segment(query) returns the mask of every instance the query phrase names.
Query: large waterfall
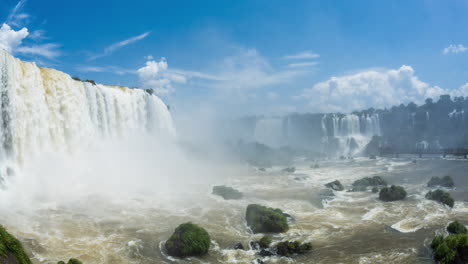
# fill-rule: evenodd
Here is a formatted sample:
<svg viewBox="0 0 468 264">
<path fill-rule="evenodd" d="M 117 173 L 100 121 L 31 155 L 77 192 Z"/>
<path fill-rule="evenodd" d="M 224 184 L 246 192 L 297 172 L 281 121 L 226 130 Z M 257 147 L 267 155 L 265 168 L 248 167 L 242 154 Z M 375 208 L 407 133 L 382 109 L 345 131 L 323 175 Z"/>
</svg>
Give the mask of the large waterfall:
<svg viewBox="0 0 468 264">
<path fill-rule="evenodd" d="M 53 69 L 37 67 L 35 63 L 25 62 L 15 58 L 5 51 L 0 49 L 0 93 L 1 99 L 0 112 L 0 162 L 10 161 L 21 164 L 31 157 L 47 151 L 60 151 L 73 152 L 76 148 L 87 145 L 100 138 L 115 138 L 132 134 L 148 132 L 171 137 L 175 137 L 175 130 L 172 119 L 167 107 L 158 97 L 140 89 L 130 89 L 125 87 L 109 86 L 74 80 L 69 75 Z"/>
</svg>

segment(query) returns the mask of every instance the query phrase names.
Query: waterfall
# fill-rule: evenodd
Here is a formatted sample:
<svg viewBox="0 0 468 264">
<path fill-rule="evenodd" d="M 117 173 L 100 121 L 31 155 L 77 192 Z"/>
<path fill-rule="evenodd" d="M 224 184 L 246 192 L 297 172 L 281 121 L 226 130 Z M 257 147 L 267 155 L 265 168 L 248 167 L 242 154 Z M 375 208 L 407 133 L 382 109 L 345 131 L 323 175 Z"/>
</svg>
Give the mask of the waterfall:
<svg viewBox="0 0 468 264">
<path fill-rule="evenodd" d="M 165 104 L 156 96 L 150 94 L 143 90 L 97 84 L 75 80 L 65 73 L 53 69 L 37 67 L 35 63 L 25 62 L 15 58 L 3 50 L 0 50 L 0 90 L 1 94 L 0 161 L 8 160 L 21 164 L 29 158 L 46 151 L 62 151 L 71 152 L 80 147 L 88 145 L 100 138 L 115 138 L 140 133 L 148 133 L 160 136 L 175 137 L 175 130 L 170 112 Z"/>
</svg>

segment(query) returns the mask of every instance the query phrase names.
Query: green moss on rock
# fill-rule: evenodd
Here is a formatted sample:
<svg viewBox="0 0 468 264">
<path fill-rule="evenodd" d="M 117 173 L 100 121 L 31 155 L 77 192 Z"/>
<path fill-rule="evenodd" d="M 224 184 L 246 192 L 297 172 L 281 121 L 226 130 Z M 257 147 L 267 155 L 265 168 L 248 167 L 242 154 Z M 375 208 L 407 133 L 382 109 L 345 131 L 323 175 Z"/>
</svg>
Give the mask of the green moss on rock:
<svg viewBox="0 0 468 264">
<path fill-rule="evenodd" d="M 379 194 L 379 199 L 383 201 L 392 201 L 403 200 L 406 196 L 407 194 L 404 188 L 400 186 L 397 186 L 393 185 L 390 187 L 386 187 L 381 190 Z"/>
<path fill-rule="evenodd" d="M 467 263 L 468 259 L 468 234 L 451 234 L 445 238 L 442 236 L 437 236 L 432 240 L 431 247 L 434 252 L 434 259 L 439 262 L 437 263 L 444 264 Z"/>
<path fill-rule="evenodd" d="M 272 241 L 272 237 L 270 235 L 266 235 L 264 236 L 260 239 L 258 243 L 261 249 L 262 248 L 268 248 Z"/>
<path fill-rule="evenodd" d="M 288 257 L 294 255 L 303 254 L 313 249 L 311 243 L 301 243 L 297 241 L 292 242 L 290 241 L 279 242 L 275 247 L 276 253 L 281 256 L 286 256 Z"/>
<path fill-rule="evenodd" d="M 244 196 L 243 195 L 240 191 L 234 189 L 234 188 L 227 186 L 222 185 L 220 186 L 214 186 L 213 189 L 212 194 L 217 195 L 222 197 L 226 200 L 233 199 L 240 199 Z"/>
<path fill-rule="evenodd" d="M 251 204 L 247 206 L 246 215 L 246 219 L 247 223 L 250 227 L 254 233 L 278 233 L 287 231 L 289 227 L 287 221 L 287 217 L 280 209 L 276 209 L 263 206 L 256 204 Z"/>
<path fill-rule="evenodd" d="M 28 264 L 32 263 L 30 259 L 23 248 L 21 242 L 9 233 L 6 230 L 3 226 L 0 226 L 0 263 Z"/>
<path fill-rule="evenodd" d="M 449 193 L 439 189 L 436 189 L 438 190 L 428 192 L 425 197 L 430 200 L 438 201 L 439 202 L 448 205 L 449 207 L 453 207 L 454 205 L 454 200 L 450 195 Z"/>
<path fill-rule="evenodd" d="M 340 191 L 344 190 L 344 188 L 340 181 L 336 180 L 335 181 L 325 184 L 325 186 L 332 189 L 336 191 Z"/>
<path fill-rule="evenodd" d="M 448 188 L 452 188 L 454 187 L 454 183 L 453 179 L 449 176 L 445 176 L 441 178 L 437 177 L 432 177 L 428 183 L 428 187 L 434 187 L 439 186 Z"/>
<path fill-rule="evenodd" d="M 467 233 L 467 229 L 464 225 L 457 221 L 452 221 L 447 227 L 447 231 L 452 234 L 465 234 Z"/>
<path fill-rule="evenodd" d="M 385 180 L 378 176 L 373 176 L 375 177 L 366 177 L 355 181 L 352 185 L 355 186 L 366 186 L 364 187 L 373 186 L 386 186 L 387 184 Z"/>
<path fill-rule="evenodd" d="M 189 222 L 179 225 L 169 239 L 165 242 L 165 247 L 169 255 L 178 257 L 199 256 L 207 253 L 210 246 L 210 237 L 206 230 L 199 226 Z"/>
</svg>

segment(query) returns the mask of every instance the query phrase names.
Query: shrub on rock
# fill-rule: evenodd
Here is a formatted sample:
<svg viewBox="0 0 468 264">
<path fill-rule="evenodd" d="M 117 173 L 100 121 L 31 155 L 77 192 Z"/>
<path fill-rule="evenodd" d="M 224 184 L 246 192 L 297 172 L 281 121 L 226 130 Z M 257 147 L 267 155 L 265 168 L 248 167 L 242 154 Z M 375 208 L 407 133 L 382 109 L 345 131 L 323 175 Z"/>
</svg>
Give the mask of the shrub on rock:
<svg viewBox="0 0 468 264">
<path fill-rule="evenodd" d="M 336 180 L 335 181 L 325 184 L 325 186 L 332 189 L 336 191 L 340 191 L 344 190 L 344 188 L 340 181 Z"/>
<path fill-rule="evenodd" d="M 448 188 L 452 188 L 454 187 L 454 183 L 453 179 L 449 176 L 445 176 L 441 178 L 437 177 L 432 177 L 428 183 L 427 186 L 430 187 L 434 187 L 439 186 Z"/>
<path fill-rule="evenodd" d="M 451 234 L 446 237 L 440 235 L 435 237 L 432 241 L 431 246 L 434 252 L 434 258 L 438 263 L 445 264 L 449 264 L 468 263 L 468 234 Z"/>
<path fill-rule="evenodd" d="M 467 229 L 464 225 L 457 221 L 452 221 L 447 227 L 447 231 L 452 234 L 465 234 L 467 233 Z"/>
<path fill-rule="evenodd" d="M 294 173 L 296 171 L 295 167 L 289 167 L 282 170 L 285 172 L 290 173 Z"/>
<path fill-rule="evenodd" d="M 382 178 L 378 176 L 373 176 L 375 177 L 366 177 L 355 181 L 352 185 L 355 186 L 366 186 L 364 187 L 373 186 L 385 186 L 388 184 Z"/>
<path fill-rule="evenodd" d="M 220 186 L 214 186 L 213 189 L 212 194 L 217 195 L 222 197 L 226 200 L 233 199 L 241 199 L 243 195 L 240 191 L 234 189 L 234 188 L 227 186 L 222 185 Z"/>
<path fill-rule="evenodd" d="M 165 247 L 169 255 L 178 257 L 197 256 L 202 255 L 207 253 L 210 246 L 210 237 L 205 229 L 195 224 L 189 222 L 179 225 L 169 239 L 165 242 Z"/>
<path fill-rule="evenodd" d="M 454 205 L 454 200 L 450 195 L 449 193 L 439 189 L 436 189 L 438 190 L 428 192 L 425 196 L 426 198 L 427 199 L 437 201 L 444 204 L 448 205 L 449 207 L 453 207 Z"/>
<path fill-rule="evenodd" d="M 292 242 L 290 241 L 279 242 L 275 247 L 277 255 L 289 257 L 290 256 L 299 254 L 303 254 L 313 249 L 311 243 L 301 243 L 297 241 Z"/>
<path fill-rule="evenodd" d="M 390 187 L 386 187 L 381 190 L 379 194 L 379 199 L 383 201 L 392 201 L 403 200 L 406 196 L 407 194 L 404 188 L 400 186 L 397 186 L 393 185 Z"/>
<path fill-rule="evenodd" d="M 2 226 L 0 226 L 0 263 L 24 264 L 30 264 L 32 263 L 30 259 L 23 248 L 21 242 L 12 235 L 6 231 L 6 229 Z"/>
<path fill-rule="evenodd" d="M 263 206 L 256 204 L 251 204 L 247 206 L 246 215 L 246 219 L 247 223 L 250 227 L 254 233 L 278 233 L 287 231 L 289 227 L 287 221 L 287 217 L 280 209 L 276 209 Z"/>
<path fill-rule="evenodd" d="M 270 235 L 266 235 L 264 236 L 259 240 L 259 244 L 260 248 L 268 248 L 272 241 L 272 237 Z"/>
</svg>

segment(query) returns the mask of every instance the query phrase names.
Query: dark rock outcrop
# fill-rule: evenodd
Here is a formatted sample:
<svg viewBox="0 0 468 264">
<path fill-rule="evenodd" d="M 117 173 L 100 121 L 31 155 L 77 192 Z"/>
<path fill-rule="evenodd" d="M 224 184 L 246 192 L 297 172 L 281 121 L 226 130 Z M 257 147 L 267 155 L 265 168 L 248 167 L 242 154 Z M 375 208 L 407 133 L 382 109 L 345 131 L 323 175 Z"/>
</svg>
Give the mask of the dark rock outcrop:
<svg viewBox="0 0 468 264">
<path fill-rule="evenodd" d="M 454 187 L 454 183 L 453 179 L 449 176 L 445 176 L 441 178 L 437 177 L 432 177 L 428 183 L 427 186 L 430 187 L 435 187 L 439 186 L 441 187 L 452 188 Z"/>
<path fill-rule="evenodd" d="M 425 196 L 426 198 L 427 199 L 437 201 L 444 204 L 448 205 L 449 207 L 453 207 L 454 205 L 454 200 L 450 195 L 449 193 L 439 189 L 436 189 L 438 190 L 428 192 Z"/>
<path fill-rule="evenodd" d="M 240 191 L 234 189 L 234 188 L 227 186 L 222 185 L 220 186 L 214 186 L 213 189 L 212 194 L 217 195 L 222 197 L 226 200 L 235 199 L 240 199 L 244 196 L 243 195 Z"/>
<path fill-rule="evenodd" d="M 290 173 L 294 173 L 296 171 L 295 167 L 289 167 L 282 170 L 285 172 Z"/>
<path fill-rule="evenodd" d="M 250 227 L 254 233 L 278 233 L 287 231 L 289 228 L 287 221 L 287 217 L 285 215 L 280 209 L 276 209 L 263 206 L 256 204 L 251 204 L 247 206 L 246 215 L 246 219 L 247 223 Z"/>
<path fill-rule="evenodd" d="M 233 247 L 233 249 L 245 250 L 244 249 L 244 248 L 243 244 L 239 242 L 240 243 L 236 243 Z"/>
<path fill-rule="evenodd" d="M 178 257 L 199 256 L 207 253 L 210 246 L 210 237 L 206 230 L 199 226 L 189 222 L 190 223 L 184 223 L 178 226 L 173 233 L 170 238 L 166 241 L 165 246 L 168 254 L 172 256 Z"/>
<path fill-rule="evenodd" d="M 344 190 L 344 188 L 340 181 L 336 180 L 335 181 L 325 184 L 325 186 L 332 189 L 336 191 L 340 191 Z"/>
<path fill-rule="evenodd" d="M 301 243 L 297 241 L 292 242 L 290 241 L 279 242 L 275 247 L 275 250 L 278 255 L 287 257 L 300 254 L 303 254 L 313 249 L 311 243 Z"/>
<path fill-rule="evenodd" d="M 385 180 L 378 176 L 373 176 L 375 177 L 366 177 L 355 181 L 352 185 L 355 186 L 366 186 L 364 187 L 373 186 L 386 186 L 387 184 Z"/>
<path fill-rule="evenodd" d="M 397 186 L 393 185 L 390 187 L 385 187 L 380 191 L 379 195 L 379 199 L 383 201 L 394 201 L 401 200 L 405 199 L 405 198 L 407 194 L 404 188 L 400 186 Z"/>
</svg>

